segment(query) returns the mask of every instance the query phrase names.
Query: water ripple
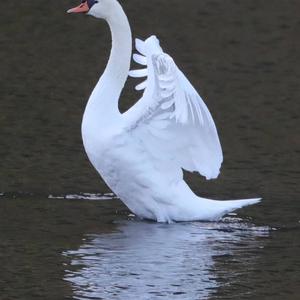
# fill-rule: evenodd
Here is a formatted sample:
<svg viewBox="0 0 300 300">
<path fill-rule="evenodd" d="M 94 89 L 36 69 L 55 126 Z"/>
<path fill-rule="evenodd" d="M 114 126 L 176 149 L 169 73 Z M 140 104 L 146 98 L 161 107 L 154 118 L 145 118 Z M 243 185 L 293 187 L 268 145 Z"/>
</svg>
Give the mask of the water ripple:
<svg viewBox="0 0 300 300">
<path fill-rule="evenodd" d="M 266 227 L 259 227 L 249 223 L 237 222 L 232 217 L 223 222 L 213 223 L 187 223 L 161 224 L 142 222 L 134 220 L 119 222 L 117 231 L 106 234 L 86 236 L 85 242 L 79 249 L 66 251 L 62 253 L 70 259 L 70 263 L 66 268 L 66 273 L 64 279 L 72 285 L 75 299 L 132 299 L 132 295 L 139 295 L 139 299 L 154 299 L 158 298 L 173 299 L 207 299 L 219 286 L 218 275 L 216 261 L 225 260 L 236 255 L 241 251 L 249 251 L 263 247 L 264 237 L 268 237 L 270 229 Z M 251 264 L 251 259 L 243 254 L 239 259 L 241 264 Z"/>
<path fill-rule="evenodd" d="M 108 200 L 117 199 L 117 197 L 112 193 L 106 193 L 102 194 L 98 193 L 97 194 L 89 193 L 81 193 L 79 194 L 75 194 L 59 195 L 49 195 L 48 198 L 51 199 L 59 199 L 78 200 Z"/>
</svg>

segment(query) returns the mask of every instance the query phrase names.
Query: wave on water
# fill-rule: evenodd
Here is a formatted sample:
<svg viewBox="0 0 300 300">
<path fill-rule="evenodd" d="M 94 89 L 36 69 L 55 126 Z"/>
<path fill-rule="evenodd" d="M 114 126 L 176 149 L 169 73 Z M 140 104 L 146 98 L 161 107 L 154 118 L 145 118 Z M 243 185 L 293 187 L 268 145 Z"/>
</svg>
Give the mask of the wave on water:
<svg viewBox="0 0 300 300">
<path fill-rule="evenodd" d="M 112 193 L 106 193 L 102 194 L 98 193 L 79 193 L 81 194 L 76 194 L 58 195 L 53 195 L 51 194 L 47 197 L 50 199 L 59 199 L 78 200 L 108 200 L 117 199 L 117 197 Z"/>
<path fill-rule="evenodd" d="M 238 262 L 244 268 L 251 268 L 256 262 L 256 257 L 250 254 L 264 248 L 265 240 L 270 234 L 270 228 L 233 220 L 217 222 L 197 222 L 165 224 L 146 222 L 135 220 L 128 220 L 116 223 L 118 229 L 107 233 L 86 235 L 81 246 L 63 252 L 63 256 L 69 258 L 69 264 L 65 264 L 65 275 L 64 280 L 72 286 L 74 299 L 130 299 L 132 295 L 138 295 L 143 299 L 179 299 L 183 300 L 196 299 L 208 299 L 222 284 L 219 277 L 226 272 L 226 263 L 233 261 Z M 238 277 L 238 271 L 232 270 L 231 278 Z"/>
</svg>

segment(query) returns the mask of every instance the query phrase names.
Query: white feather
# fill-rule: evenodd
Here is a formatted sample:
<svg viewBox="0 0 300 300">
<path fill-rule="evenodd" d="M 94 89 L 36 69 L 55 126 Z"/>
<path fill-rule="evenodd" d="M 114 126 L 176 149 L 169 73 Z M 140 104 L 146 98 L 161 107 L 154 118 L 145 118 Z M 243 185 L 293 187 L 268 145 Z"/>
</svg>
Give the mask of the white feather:
<svg viewBox="0 0 300 300">
<path fill-rule="evenodd" d="M 137 76 L 148 75 L 147 80 L 147 86 L 142 97 L 139 101 L 137 105 L 142 108 L 139 115 L 136 115 L 135 108 L 126 112 L 125 117 L 128 123 L 133 119 L 137 126 L 132 134 L 136 135 L 137 138 L 143 140 L 148 138 L 145 130 L 142 136 L 139 132 L 139 128 L 142 128 L 145 121 L 154 128 L 158 128 L 155 124 L 158 115 L 163 114 L 166 110 L 170 110 L 168 131 L 176 134 L 176 142 L 173 143 L 172 153 L 172 157 L 176 156 L 176 164 L 180 167 L 184 168 L 190 171 L 197 171 L 209 179 L 217 177 L 223 159 L 222 152 L 217 132 L 212 118 L 204 102 L 176 65 L 171 57 L 163 52 L 157 42 L 156 38 L 151 37 L 144 42 L 139 41 L 137 44 L 138 50 L 146 54 L 147 64 L 147 71 L 131 71 L 130 75 Z M 161 156 L 165 163 L 172 159 L 167 149 Z M 186 152 L 181 151 L 182 147 L 187 150 L 191 150 L 192 156 L 186 158 Z M 160 149 L 164 147 L 162 142 L 158 138 L 155 143 L 162 143 Z M 155 107 L 150 115 L 148 108 Z M 205 113 L 205 123 L 202 114 Z"/>
<path fill-rule="evenodd" d="M 145 77 L 149 74 L 148 73 L 147 69 L 140 69 L 136 70 L 133 70 L 129 71 L 129 75 L 132 77 L 136 77 L 137 78 L 141 77 Z"/>
<path fill-rule="evenodd" d="M 145 42 L 137 38 L 135 40 L 135 45 L 138 52 L 144 55 L 146 55 L 146 53 Z"/>
<path fill-rule="evenodd" d="M 144 90 L 147 86 L 147 80 L 144 81 L 136 86 L 135 89 L 139 91 L 140 90 Z"/>
<path fill-rule="evenodd" d="M 147 65 L 147 61 L 146 57 L 139 54 L 133 54 L 133 60 L 137 63 L 143 65 Z"/>
</svg>

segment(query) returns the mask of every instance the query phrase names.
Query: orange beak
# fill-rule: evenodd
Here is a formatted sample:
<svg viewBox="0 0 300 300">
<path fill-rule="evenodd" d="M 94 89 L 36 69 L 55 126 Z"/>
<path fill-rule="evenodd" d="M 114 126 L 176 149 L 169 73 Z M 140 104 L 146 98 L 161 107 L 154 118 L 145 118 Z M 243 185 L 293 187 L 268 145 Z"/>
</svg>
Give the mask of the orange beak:
<svg viewBox="0 0 300 300">
<path fill-rule="evenodd" d="M 72 8 L 67 11 L 67 13 L 85 13 L 89 11 L 89 7 L 88 6 L 87 1 L 84 2 L 79 5 L 79 6 Z"/>
</svg>

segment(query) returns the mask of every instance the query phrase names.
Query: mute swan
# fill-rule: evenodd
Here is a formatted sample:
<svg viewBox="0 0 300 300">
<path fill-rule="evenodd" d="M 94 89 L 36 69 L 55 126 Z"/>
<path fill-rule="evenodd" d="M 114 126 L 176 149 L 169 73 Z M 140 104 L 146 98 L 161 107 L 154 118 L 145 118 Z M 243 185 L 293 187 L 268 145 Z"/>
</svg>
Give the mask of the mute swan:
<svg viewBox="0 0 300 300">
<path fill-rule="evenodd" d="M 112 36 L 112 48 L 106 69 L 96 85 L 87 103 L 82 122 L 82 136 L 85 149 L 90 161 L 110 188 L 127 206 L 131 211 L 141 218 L 150 219 L 162 222 L 202 220 L 214 221 L 219 219 L 225 214 L 239 208 L 260 202 L 260 198 L 253 199 L 222 201 L 212 200 L 199 197 L 194 194 L 183 179 L 182 169 L 199 172 L 208 179 L 217 178 L 223 158 L 222 152 L 215 124 L 205 104 L 197 92 L 176 65 L 172 58 L 162 50 L 156 37 L 152 36 L 144 41 L 136 39 L 135 44 L 138 54 L 133 54 L 133 59 L 145 68 L 129 72 L 132 50 L 132 40 L 129 22 L 118 0 L 88 0 L 69 10 L 68 13 L 84 13 L 106 20 L 109 25 Z M 129 74 L 134 77 L 146 77 L 145 81 L 139 84 L 135 89 L 144 91 L 140 100 L 126 112 L 121 114 L 118 109 L 119 97 Z"/>
</svg>

